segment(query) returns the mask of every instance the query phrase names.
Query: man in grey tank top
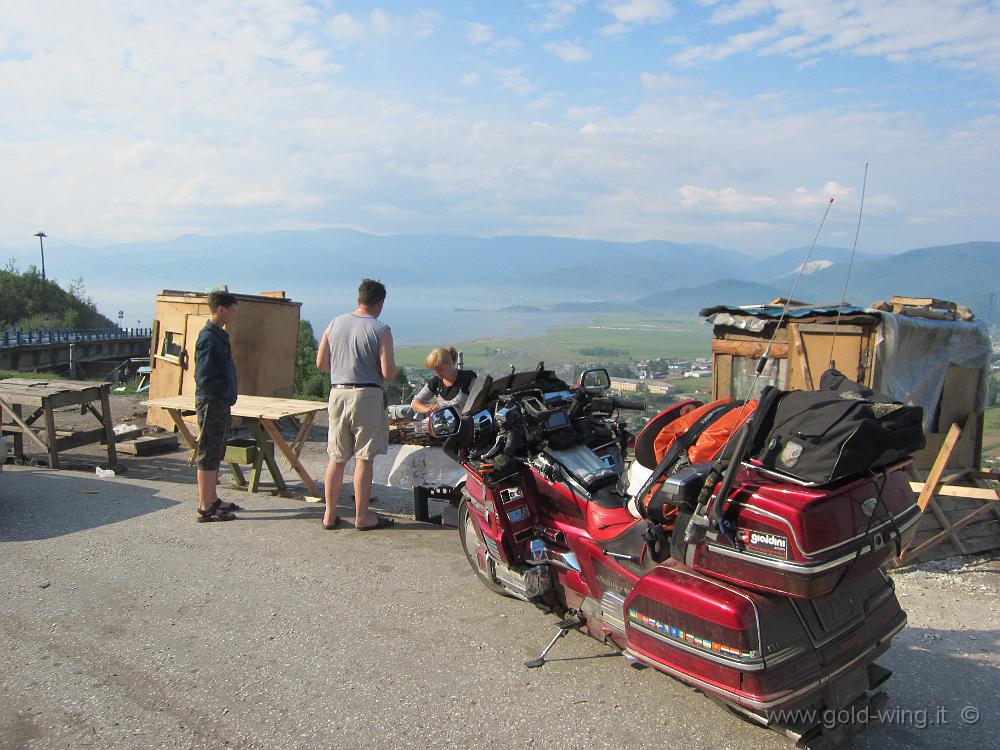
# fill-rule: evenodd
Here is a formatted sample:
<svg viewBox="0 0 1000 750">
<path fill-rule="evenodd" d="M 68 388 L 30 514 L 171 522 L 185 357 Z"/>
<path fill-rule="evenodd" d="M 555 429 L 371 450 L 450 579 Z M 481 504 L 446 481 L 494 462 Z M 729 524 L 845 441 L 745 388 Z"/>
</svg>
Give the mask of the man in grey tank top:
<svg viewBox="0 0 1000 750">
<path fill-rule="evenodd" d="M 316 365 L 331 375 L 331 389 L 329 401 L 328 465 L 325 476 L 326 510 L 323 521 L 324 529 L 334 529 L 340 522 L 336 510 L 347 462 L 353 455 L 356 463 L 353 481 L 355 493 L 355 528 L 363 530 L 390 527 L 393 519 L 372 514 L 368 508 L 371 491 L 374 457 L 388 452 L 388 423 L 382 386 L 384 379 L 393 379 L 396 374 L 391 327 L 377 319 L 382 311 L 386 294 L 385 287 L 378 281 L 364 279 L 359 288 L 357 309 L 336 318 L 328 325 L 319 344 Z"/>
</svg>

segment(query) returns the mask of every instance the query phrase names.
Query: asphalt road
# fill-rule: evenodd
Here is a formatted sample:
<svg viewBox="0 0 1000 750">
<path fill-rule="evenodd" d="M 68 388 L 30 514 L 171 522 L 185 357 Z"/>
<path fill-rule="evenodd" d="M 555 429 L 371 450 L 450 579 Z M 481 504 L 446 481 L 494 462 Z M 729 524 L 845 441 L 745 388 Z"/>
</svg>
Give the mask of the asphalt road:
<svg viewBox="0 0 1000 750">
<path fill-rule="evenodd" d="M 494 596 L 476 582 L 462 554 L 456 532 L 406 521 L 387 531 L 322 530 L 319 506 L 265 496 L 235 498 L 250 507 L 236 523 L 195 524 L 192 473 L 176 460 L 162 460 L 157 469 L 103 481 L 82 473 L 6 466 L 0 484 L 0 748 L 327 748 L 466 747 L 637 748 L 790 748 L 788 740 L 733 717 L 696 692 L 652 670 L 637 671 L 588 637 L 572 633 L 558 644 L 553 661 L 538 671 L 522 667 L 555 634 L 554 619 L 526 604 Z M 997 565 L 980 562 L 955 572 L 928 567 L 895 576 L 910 623 L 881 662 L 892 670 L 888 723 L 870 727 L 845 748 L 996 748 L 1000 677 Z M 410 494 L 380 487 L 381 507 L 402 512 Z"/>
</svg>

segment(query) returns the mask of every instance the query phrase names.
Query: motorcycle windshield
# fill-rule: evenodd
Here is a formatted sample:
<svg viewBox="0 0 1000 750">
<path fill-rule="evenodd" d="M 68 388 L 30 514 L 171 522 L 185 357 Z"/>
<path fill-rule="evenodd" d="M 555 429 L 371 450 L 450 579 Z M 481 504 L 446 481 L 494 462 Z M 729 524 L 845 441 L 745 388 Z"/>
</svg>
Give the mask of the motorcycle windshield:
<svg viewBox="0 0 1000 750">
<path fill-rule="evenodd" d="M 511 352 L 502 352 L 493 356 L 481 370 L 477 371 L 477 377 L 465 405 L 463 414 L 471 415 L 491 406 L 497 395 L 505 391 L 538 388 L 544 391 L 563 389 L 569 387 L 543 364 L 525 353 Z"/>
</svg>

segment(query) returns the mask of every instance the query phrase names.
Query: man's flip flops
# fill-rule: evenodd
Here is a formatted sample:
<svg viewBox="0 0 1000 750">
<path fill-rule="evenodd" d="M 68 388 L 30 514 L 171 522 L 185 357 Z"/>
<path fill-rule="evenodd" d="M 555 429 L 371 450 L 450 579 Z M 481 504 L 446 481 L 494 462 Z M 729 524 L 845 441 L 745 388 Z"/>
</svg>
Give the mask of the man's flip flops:
<svg viewBox="0 0 1000 750">
<path fill-rule="evenodd" d="M 342 520 L 339 516 L 336 516 L 334 520 L 331 524 L 323 523 L 323 528 L 326 530 L 332 530 L 337 528 L 341 526 Z"/>
<path fill-rule="evenodd" d="M 377 516 L 378 519 L 376 524 L 369 526 L 359 527 L 355 526 L 356 531 L 364 531 L 389 528 L 393 526 L 395 522 L 393 518 L 381 516 Z"/>
</svg>

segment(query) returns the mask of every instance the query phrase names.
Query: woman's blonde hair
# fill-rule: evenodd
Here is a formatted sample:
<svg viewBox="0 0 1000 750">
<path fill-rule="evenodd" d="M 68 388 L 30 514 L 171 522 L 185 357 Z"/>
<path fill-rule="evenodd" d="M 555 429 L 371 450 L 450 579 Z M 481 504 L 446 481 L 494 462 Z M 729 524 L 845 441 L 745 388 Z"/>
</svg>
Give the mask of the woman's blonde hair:
<svg viewBox="0 0 1000 750">
<path fill-rule="evenodd" d="M 439 347 L 432 350 L 425 359 L 425 366 L 431 369 L 439 367 L 447 363 L 452 364 L 456 364 L 458 359 L 458 351 L 453 347 L 446 348 Z"/>
</svg>

